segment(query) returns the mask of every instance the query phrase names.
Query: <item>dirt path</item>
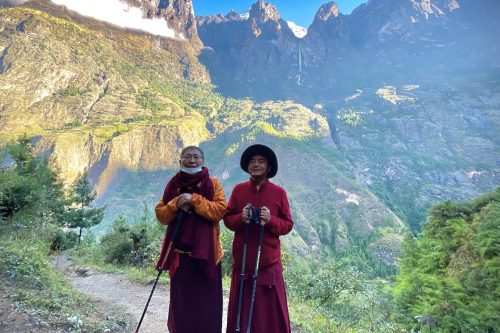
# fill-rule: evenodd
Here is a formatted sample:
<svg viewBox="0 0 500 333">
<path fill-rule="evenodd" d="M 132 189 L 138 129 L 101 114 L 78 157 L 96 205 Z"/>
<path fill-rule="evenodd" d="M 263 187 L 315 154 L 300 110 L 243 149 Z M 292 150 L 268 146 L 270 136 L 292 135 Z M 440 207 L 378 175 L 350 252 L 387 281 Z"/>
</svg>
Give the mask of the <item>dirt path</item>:
<svg viewBox="0 0 500 333">
<path fill-rule="evenodd" d="M 50 324 L 42 320 L 35 315 L 24 311 L 17 311 L 13 300 L 11 299 L 0 288 L 0 333 L 55 333 L 56 331 L 50 328 Z"/>
<path fill-rule="evenodd" d="M 75 289 L 89 296 L 110 310 L 117 314 L 122 314 L 129 319 L 131 326 L 131 331 L 134 331 L 142 313 L 152 288 L 152 285 L 144 285 L 130 281 L 128 278 L 122 275 L 103 273 L 92 269 L 88 269 L 77 267 L 63 254 L 53 258 L 53 262 L 56 269 L 64 275 Z M 168 293 L 169 295 L 168 283 L 164 281 L 159 281 L 152 298 L 146 314 L 141 326 L 140 333 L 163 333 L 167 332 L 167 318 L 169 302 Z M 226 295 L 224 298 L 224 304 L 223 333 L 225 330 L 226 322 L 227 304 L 228 300 Z"/>
</svg>

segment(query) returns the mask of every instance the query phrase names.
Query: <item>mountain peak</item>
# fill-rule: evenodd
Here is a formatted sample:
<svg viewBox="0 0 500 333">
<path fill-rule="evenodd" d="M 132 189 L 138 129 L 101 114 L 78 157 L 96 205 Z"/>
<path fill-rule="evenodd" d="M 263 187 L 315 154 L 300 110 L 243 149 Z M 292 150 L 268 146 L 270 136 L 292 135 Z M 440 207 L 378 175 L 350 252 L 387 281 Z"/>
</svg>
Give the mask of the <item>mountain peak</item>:
<svg viewBox="0 0 500 333">
<path fill-rule="evenodd" d="M 338 17 L 339 15 L 339 11 L 337 3 L 333 2 L 329 2 L 327 3 L 322 5 L 317 12 L 315 17 L 315 21 L 317 19 L 322 21 L 326 21 L 331 17 Z"/>
<path fill-rule="evenodd" d="M 277 21 L 281 18 L 279 13 L 276 8 L 274 4 L 270 3 L 265 3 L 264 0 L 259 0 L 253 4 L 249 12 L 249 17 L 261 22 L 265 22 L 269 20 Z"/>
<path fill-rule="evenodd" d="M 242 19 L 242 15 L 237 12 L 233 9 L 225 15 L 225 18 L 229 20 L 240 20 Z"/>
</svg>

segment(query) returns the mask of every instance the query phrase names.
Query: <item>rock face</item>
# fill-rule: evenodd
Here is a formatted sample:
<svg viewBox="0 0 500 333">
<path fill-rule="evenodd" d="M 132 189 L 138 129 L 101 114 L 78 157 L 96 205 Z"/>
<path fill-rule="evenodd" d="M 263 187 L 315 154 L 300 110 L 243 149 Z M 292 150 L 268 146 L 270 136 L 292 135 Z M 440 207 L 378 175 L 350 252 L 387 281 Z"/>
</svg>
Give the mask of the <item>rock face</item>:
<svg viewBox="0 0 500 333">
<path fill-rule="evenodd" d="M 208 134 L 203 117 L 181 102 L 175 92 L 158 90 L 158 82 L 175 86 L 188 80 L 194 84 L 205 85 L 208 81 L 208 76 L 193 54 L 193 49 L 182 41 L 168 41 L 169 51 L 155 39 L 132 34 L 107 26 L 107 30 L 101 30 L 102 24 L 81 18 L 82 24 L 52 16 L 36 9 L 16 7 L 0 12 L 0 93 L 1 97 L 0 116 L 2 123 L 0 134 L 3 143 L 19 135 L 35 135 L 44 137 L 39 143 L 42 151 L 51 151 L 69 182 L 85 169 L 99 169 L 94 174 L 94 183 L 105 189 L 110 177 L 100 175 L 104 170 L 127 166 L 136 169 L 151 169 L 163 165 L 169 166 L 177 162 L 172 157 L 186 144 L 196 144 L 206 139 Z M 63 17 L 68 14 L 50 6 L 45 9 Z M 152 146 L 160 147 L 156 154 L 152 154 Z M 180 121 L 189 128 L 181 129 Z M 103 183 L 99 180 L 101 176 L 107 179 Z"/>
<path fill-rule="evenodd" d="M 150 171 L 168 167 L 173 167 L 177 165 L 179 151 L 185 146 L 199 143 L 206 140 L 208 133 L 203 121 L 193 123 L 196 127 L 188 126 L 184 119 L 180 118 L 172 124 L 144 125 L 134 126 L 129 132 L 116 136 L 109 140 L 101 140 L 94 131 L 74 131 L 52 135 L 43 136 L 36 144 L 36 148 L 39 153 L 50 155 L 51 159 L 63 172 L 65 179 L 70 180 L 75 179 L 86 170 L 95 185 L 96 191 L 101 195 L 107 192 L 116 180 L 121 170 Z"/>
<path fill-rule="evenodd" d="M 348 17 L 340 13 L 337 4 L 332 1 L 320 7 L 316 14 L 313 22 L 309 28 L 308 33 L 303 41 L 303 61 L 304 83 L 308 84 L 312 78 L 308 73 L 308 68 L 322 68 L 327 67 L 325 63 L 330 62 L 334 64 L 346 59 L 351 58 L 353 51 L 350 44 L 351 28 L 349 24 Z M 321 74 L 321 69 L 318 74 Z"/>
<path fill-rule="evenodd" d="M 481 75 L 466 77 L 459 75 L 446 75 L 446 85 L 429 87 L 426 83 L 418 85 L 385 86 L 373 89 L 359 90 L 354 94 L 331 104 L 328 109 L 333 113 L 330 122 L 337 146 L 348 152 L 350 161 L 355 165 L 357 179 L 365 184 L 388 203 L 414 230 L 418 230 L 429 206 L 437 201 L 450 200 L 464 201 L 493 189 L 500 181 L 498 158 L 499 147 L 496 138 L 500 120 L 493 110 L 500 107 L 500 95 L 491 90 L 491 81 L 482 81 Z"/>
<path fill-rule="evenodd" d="M 276 38 L 282 24 L 268 24 L 267 29 L 275 45 L 272 52 L 266 44 L 253 42 L 246 37 L 252 32 L 257 36 L 261 30 L 256 18 L 241 19 L 235 12 L 223 18 L 197 17 L 199 32 L 204 45 L 210 47 L 209 56 L 202 58 L 215 82 L 226 93 L 266 98 L 278 96 L 282 98 L 317 94 L 317 90 L 343 89 L 338 83 L 367 72 L 381 83 L 380 71 L 394 72 L 394 65 L 403 69 L 397 74 L 410 77 L 419 72 L 419 68 L 426 67 L 431 71 L 442 71 L 451 66 L 466 70 L 474 70 L 477 64 L 488 66 L 499 66 L 500 43 L 496 37 L 500 31 L 500 4 L 493 0 L 487 0 L 480 3 L 469 0 L 373 0 L 360 6 L 349 15 L 340 14 L 336 3 L 330 2 L 320 7 L 305 37 L 301 39 L 291 37 L 286 33 Z M 260 1 L 253 5 L 250 15 L 267 17 L 268 21 L 279 22 L 277 14 L 266 14 L 264 2 Z M 280 86 L 270 90 L 266 83 L 280 81 Z M 265 60 L 280 59 L 280 65 Z M 254 72 L 267 73 L 267 76 L 260 75 L 255 77 Z M 294 80 L 299 74 L 301 80 Z M 229 42 L 237 39 L 240 43 Z M 224 36 L 232 36 L 229 40 Z"/>
<path fill-rule="evenodd" d="M 169 27 L 175 30 L 178 36 L 178 37 L 188 39 L 195 48 L 198 49 L 202 46 L 201 42 L 198 36 L 192 1 L 193 0 L 127 0 L 125 1 L 133 6 L 140 7 L 148 18 L 160 17 L 165 19 Z"/>
<path fill-rule="evenodd" d="M 283 77 L 294 79 L 297 70 L 290 70 L 291 67 L 297 67 L 295 59 L 298 54 L 298 40 L 273 5 L 260 0 L 253 4 L 247 16 L 242 16 L 232 11 L 225 16 L 219 15 L 197 18 L 198 28 L 199 33 L 205 47 L 200 58 L 211 70 L 212 81 L 225 89 L 238 88 L 242 86 L 263 90 L 272 88 L 276 79 Z M 237 94 L 242 91 L 235 90 L 233 93 Z"/>
</svg>

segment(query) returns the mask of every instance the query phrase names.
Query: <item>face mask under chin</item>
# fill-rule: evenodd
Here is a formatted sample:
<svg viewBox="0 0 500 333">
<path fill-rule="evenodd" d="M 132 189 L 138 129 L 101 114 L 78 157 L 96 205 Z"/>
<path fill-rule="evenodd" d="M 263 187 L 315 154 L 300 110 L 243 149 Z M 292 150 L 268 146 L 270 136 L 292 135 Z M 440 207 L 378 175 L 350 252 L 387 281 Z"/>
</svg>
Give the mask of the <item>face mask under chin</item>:
<svg viewBox="0 0 500 333">
<path fill-rule="evenodd" d="M 195 174 L 202 171 L 202 166 L 198 166 L 200 167 L 191 168 L 187 167 L 181 167 L 181 172 L 183 172 L 189 174 Z"/>
</svg>

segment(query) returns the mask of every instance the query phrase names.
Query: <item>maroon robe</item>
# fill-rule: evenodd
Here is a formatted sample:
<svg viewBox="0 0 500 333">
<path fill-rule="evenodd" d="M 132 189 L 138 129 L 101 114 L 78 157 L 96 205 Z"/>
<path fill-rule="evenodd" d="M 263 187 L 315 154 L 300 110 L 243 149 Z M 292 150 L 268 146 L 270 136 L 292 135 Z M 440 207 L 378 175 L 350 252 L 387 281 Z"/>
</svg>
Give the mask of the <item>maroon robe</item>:
<svg viewBox="0 0 500 333">
<path fill-rule="evenodd" d="M 212 333 L 220 333 L 222 329 L 222 312 L 223 308 L 221 264 L 216 262 L 215 254 L 213 222 L 202 216 L 202 211 L 206 212 L 206 206 L 192 209 L 190 213 L 184 213 L 184 217 L 180 220 L 174 219 L 170 221 L 157 265 L 157 269 L 168 270 L 170 277 L 170 302 L 167 327 L 170 333 L 193 333 L 197 332 Z M 156 207 L 157 217 L 162 215 L 157 212 L 182 193 L 189 193 L 198 194 L 208 201 L 213 201 L 215 193 L 214 183 L 209 177 L 208 169 L 204 167 L 202 172 L 192 175 L 180 172 L 175 175 L 167 184 L 160 206 Z M 173 231 L 177 223 L 181 223 L 176 239 L 172 241 Z M 169 243 L 172 248 L 168 253 Z"/>
<path fill-rule="evenodd" d="M 264 206 L 269 208 L 271 215 L 271 220 L 265 227 L 260 260 L 255 300 L 252 317 L 251 333 L 287 333 L 291 332 L 288 311 L 285 286 L 282 273 L 281 254 L 279 236 L 289 233 L 292 229 L 293 225 L 287 197 L 284 189 L 266 180 L 257 191 L 251 180 L 235 186 L 229 200 L 224 222 L 227 228 L 235 232 L 232 249 L 233 253 L 232 276 L 227 325 L 227 333 L 234 333 L 236 328 L 238 305 L 238 298 L 243 248 L 243 233 L 245 225 L 242 221 L 242 210 L 249 202 L 256 208 Z M 244 287 L 240 327 L 242 332 L 246 332 L 247 322 L 249 310 L 258 243 L 259 225 L 249 225 Z"/>
<path fill-rule="evenodd" d="M 193 258 L 186 254 L 180 254 L 180 263 L 175 275 L 171 277 L 170 292 L 170 302 L 168 318 L 168 330 L 172 333 L 193 333 L 197 332 L 210 333 L 220 333 L 222 330 L 222 322 L 223 302 L 222 289 L 221 266 L 220 262 L 216 267 L 215 278 L 211 277 L 206 274 L 204 266 L 201 260 Z"/>
</svg>

